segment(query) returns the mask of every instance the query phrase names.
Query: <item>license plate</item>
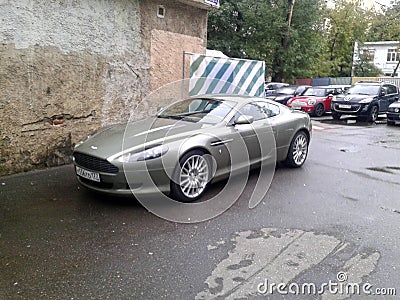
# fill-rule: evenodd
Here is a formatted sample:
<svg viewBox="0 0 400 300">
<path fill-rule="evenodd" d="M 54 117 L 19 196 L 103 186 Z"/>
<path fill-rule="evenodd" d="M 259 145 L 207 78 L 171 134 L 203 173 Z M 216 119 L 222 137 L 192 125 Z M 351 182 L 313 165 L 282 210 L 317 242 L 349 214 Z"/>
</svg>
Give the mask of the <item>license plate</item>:
<svg viewBox="0 0 400 300">
<path fill-rule="evenodd" d="M 292 102 L 292 104 L 291 104 L 293 108 L 301 108 L 303 105 L 303 103 L 299 102 Z"/>
<path fill-rule="evenodd" d="M 341 104 L 340 103 L 339 108 L 350 109 L 351 109 L 351 105 L 347 105 Z"/>
<path fill-rule="evenodd" d="M 92 181 L 100 182 L 100 177 L 99 173 L 94 172 L 86 170 L 77 166 L 76 167 L 76 173 L 77 175 Z"/>
</svg>

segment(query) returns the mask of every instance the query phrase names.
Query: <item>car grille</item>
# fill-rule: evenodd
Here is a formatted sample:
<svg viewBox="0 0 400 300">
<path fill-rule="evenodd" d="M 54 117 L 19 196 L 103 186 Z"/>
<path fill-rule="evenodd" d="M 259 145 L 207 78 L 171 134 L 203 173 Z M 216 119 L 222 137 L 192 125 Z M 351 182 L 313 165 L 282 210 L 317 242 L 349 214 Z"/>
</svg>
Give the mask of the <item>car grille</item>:
<svg viewBox="0 0 400 300">
<path fill-rule="evenodd" d="M 118 173 L 119 169 L 117 167 L 106 160 L 95 157 L 81 153 L 76 152 L 73 155 L 75 163 L 80 166 L 87 169 L 100 172 L 114 174 Z"/>
<path fill-rule="evenodd" d="M 348 103 L 344 104 L 346 105 L 351 105 L 351 107 L 350 108 L 346 108 L 340 107 L 341 104 L 336 103 L 334 104 L 334 108 L 336 111 L 347 112 L 357 112 L 361 109 L 361 105 L 359 104 L 354 104 L 352 105 Z"/>
</svg>

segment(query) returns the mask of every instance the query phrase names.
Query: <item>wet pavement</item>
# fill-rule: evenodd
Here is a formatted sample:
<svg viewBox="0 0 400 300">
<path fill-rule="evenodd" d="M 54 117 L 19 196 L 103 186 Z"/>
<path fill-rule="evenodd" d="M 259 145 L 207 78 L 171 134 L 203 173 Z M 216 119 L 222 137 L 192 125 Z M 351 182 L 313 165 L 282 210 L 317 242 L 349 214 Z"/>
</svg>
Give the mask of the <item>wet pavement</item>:
<svg viewBox="0 0 400 300">
<path fill-rule="evenodd" d="M 163 220 L 151 214 L 133 199 L 109 197 L 91 193 L 77 186 L 72 165 L 0 178 L 0 299 L 275 299 L 346 299 L 349 295 L 324 292 L 319 295 L 282 295 L 275 291 L 273 295 L 261 294 L 266 279 L 270 283 L 312 283 L 319 285 L 339 278 L 339 274 L 346 276 L 346 282 L 372 285 L 372 292 L 377 293 L 376 288 L 396 288 L 400 294 L 400 240 L 398 233 L 400 220 L 400 127 L 386 126 L 382 117 L 377 124 L 355 123 L 352 117 L 334 123 L 329 116 L 316 119 L 308 161 L 302 168 L 294 170 L 278 166 L 271 188 L 261 204 L 253 209 L 248 209 L 248 201 L 256 180 L 256 174 L 252 175 L 242 196 L 227 212 L 212 220 L 196 224 L 177 224 Z M 365 299 L 365 294 L 353 295 L 351 299 Z M 391 297 L 374 295 L 371 299 L 391 299 Z"/>
</svg>

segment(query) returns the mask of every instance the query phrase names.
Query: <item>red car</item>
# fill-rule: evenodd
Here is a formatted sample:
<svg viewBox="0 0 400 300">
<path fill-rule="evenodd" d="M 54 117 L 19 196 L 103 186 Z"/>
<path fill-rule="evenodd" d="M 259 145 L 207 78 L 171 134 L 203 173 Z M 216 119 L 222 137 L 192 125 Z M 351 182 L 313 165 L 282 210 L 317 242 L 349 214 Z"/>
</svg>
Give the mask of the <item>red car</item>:
<svg viewBox="0 0 400 300">
<path fill-rule="evenodd" d="M 322 116 L 325 112 L 331 110 L 331 104 L 333 96 L 340 94 L 344 92 L 342 88 L 338 87 L 322 86 L 316 86 L 308 88 L 301 96 L 294 97 L 289 100 L 286 105 L 294 109 L 299 109 L 318 117 Z"/>
</svg>

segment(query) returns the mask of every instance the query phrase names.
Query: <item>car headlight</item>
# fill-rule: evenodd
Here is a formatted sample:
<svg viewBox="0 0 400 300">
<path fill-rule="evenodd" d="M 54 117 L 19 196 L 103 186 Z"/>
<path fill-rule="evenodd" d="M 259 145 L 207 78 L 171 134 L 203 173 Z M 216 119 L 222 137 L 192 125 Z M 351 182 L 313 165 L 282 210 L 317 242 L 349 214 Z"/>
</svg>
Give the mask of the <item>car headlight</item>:
<svg viewBox="0 0 400 300">
<path fill-rule="evenodd" d="M 116 159 L 118 161 L 124 163 L 129 163 L 133 162 L 149 160 L 154 159 L 160 157 L 166 153 L 169 150 L 167 146 L 163 145 L 158 145 L 140 152 L 136 153 L 129 152 L 122 155 Z"/>
<path fill-rule="evenodd" d="M 373 98 L 369 97 L 370 98 L 366 98 L 360 101 L 360 103 L 369 103 L 373 101 Z"/>
<path fill-rule="evenodd" d="M 395 108 L 394 111 L 395 113 L 399 113 L 400 111 L 400 109 L 399 108 Z"/>
<path fill-rule="evenodd" d="M 316 101 L 315 99 L 310 99 L 312 100 L 308 100 L 308 105 L 313 105 L 317 102 Z"/>
</svg>

